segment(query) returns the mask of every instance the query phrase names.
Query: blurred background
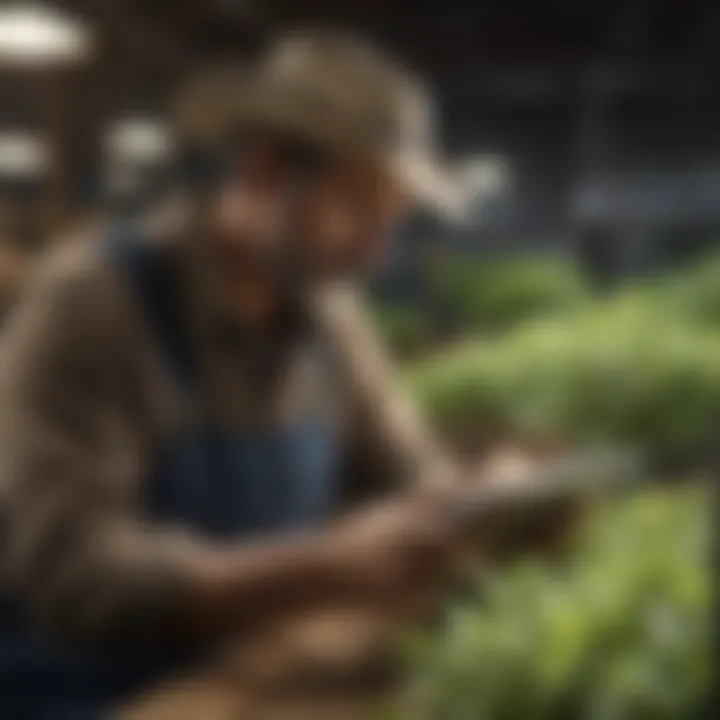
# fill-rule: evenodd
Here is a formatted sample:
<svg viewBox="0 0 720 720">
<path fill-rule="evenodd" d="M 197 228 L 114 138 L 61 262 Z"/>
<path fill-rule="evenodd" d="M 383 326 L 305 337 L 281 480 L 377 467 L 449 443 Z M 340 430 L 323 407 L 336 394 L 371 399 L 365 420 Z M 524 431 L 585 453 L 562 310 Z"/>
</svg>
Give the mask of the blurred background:
<svg viewBox="0 0 720 720">
<path fill-rule="evenodd" d="M 463 221 L 435 227 L 429 218 L 412 233 L 427 244 L 481 252 L 519 249 L 568 250 L 584 259 L 600 273 L 629 273 L 674 258 L 690 256 L 711 244 L 720 223 L 718 204 L 718 84 L 720 17 L 716 2 L 628 0 L 624 2 L 407 0 L 353 2 L 265 0 L 64 0 L 0 2 L 0 159 L 3 233 L 16 236 L 23 247 L 37 245 L 60 226 L 77 221 L 132 191 L 158 184 L 175 159 L 171 127 L 165 115 L 167 94 L 179 77 L 205 59 L 253 54 L 277 29 L 320 23 L 354 28 L 390 47 L 429 78 L 440 96 L 444 145 L 476 196 Z"/>
<path fill-rule="evenodd" d="M 478 598 L 460 603 L 446 632 L 410 643 L 408 665 L 417 681 L 408 718 L 697 718 L 710 676 L 707 494 L 698 480 L 716 469 L 720 384 L 720 3 L 693 1 L 350 0 L 80 0 L 0 2 L 0 303 L 8 309 L 27 269 L 42 248 L 105 222 L 116 213 L 152 205 L 170 189 L 184 160 L 166 106 L 178 79 L 207 59 L 250 57 L 278 30 L 323 23 L 353 28 L 391 48 L 430 80 L 439 98 L 443 148 L 467 190 L 465 208 L 454 216 L 418 215 L 396 241 L 391 258 L 368 288 L 374 316 L 414 395 L 454 448 L 471 455 L 498 446 L 534 451 L 595 441 L 627 443 L 646 452 L 663 483 L 641 498 L 604 510 L 584 528 L 575 551 L 580 561 L 562 572 L 537 560 L 503 566 Z"/>
</svg>

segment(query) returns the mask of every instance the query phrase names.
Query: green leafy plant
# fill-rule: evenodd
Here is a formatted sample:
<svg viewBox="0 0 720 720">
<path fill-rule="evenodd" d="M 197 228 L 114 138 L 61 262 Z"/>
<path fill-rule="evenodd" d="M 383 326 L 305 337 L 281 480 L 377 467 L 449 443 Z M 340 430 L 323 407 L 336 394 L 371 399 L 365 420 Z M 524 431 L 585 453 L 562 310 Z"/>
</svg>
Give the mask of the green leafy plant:
<svg viewBox="0 0 720 720">
<path fill-rule="evenodd" d="M 393 355 L 400 357 L 406 357 L 414 354 L 427 347 L 431 337 L 431 329 L 429 321 L 420 309 L 408 305 L 386 302 L 375 304 L 373 311 L 375 322 L 382 339 Z"/>
<path fill-rule="evenodd" d="M 528 257 L 520 259 L 456 258 L 445 262 L 438 272 L 434 293 L 436 302 L 453 323 L 463 330 L 489 332 L 507 328 L 539 315 L 568 310 L 585 303 L 589 297 L 588 289 L 578 269 L 568 260 L 545 257 Z"/>
<path fill-rule="evenodd" d="M 651 285 L 655 300 L 663 311 L 675 313 L 685 322 L 695 322 L 717 328 L 720 324 L 720 253 L 716 252 L 706 256 L 688 267 L 658 279 Z"/>
<path fill-rule="evenodd" d="M 569 440 L 631 442 L 660 458 L 693 458 L 710 444 L 720 410 L 720 334 L 690 325 L 659 318 L 653 304 L 626 299 L 563 317 L 539 320 L 492 340 L 481 340 L 417 365 L 408 373 L 410 386 L 438 425 L 450 435 L 460 429 L 488 424 L 512 436 L 558 435 Z"/>
<path fill-rule="evenodd" d="M 481 581 L 482 594 L 453 608 L 442 631 L 410 638 L 405 649 L 412 678 L 396 716 L 400 720 L 585 720 L 685 720 L 693 717 L 710 687 L 710 581 L 707 560 L 710 537 L 706 490 L 694 486 L 670 491 L 652 491 L 642 496 L 609 504 L 593 515 L 571 560 L 561 566 L 528 560 L 500 570 Z"/>
</svg>

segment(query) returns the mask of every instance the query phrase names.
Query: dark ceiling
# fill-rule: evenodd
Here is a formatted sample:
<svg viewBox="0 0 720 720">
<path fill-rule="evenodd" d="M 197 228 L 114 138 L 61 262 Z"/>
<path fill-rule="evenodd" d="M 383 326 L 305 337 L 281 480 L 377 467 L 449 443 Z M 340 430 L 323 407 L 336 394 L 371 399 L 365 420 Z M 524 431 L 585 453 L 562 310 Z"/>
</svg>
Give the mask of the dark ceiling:
<svg viewBox="0 0 720 720">
<path fill-rule="evenodd" d="M 609 52 L 663 56 L 691 43 L 705 12 L 714 3 L 701 0 L 638 0 L 351 0 L 66 0 L 63 4 L 81 12 L 100 24 L 117 48 L 122 48 L 152 64 L 176 66 L 206 55 L 251 53 L 278 29 L 296 25 L 329 24 L 354 28 L 391 46 L 420 69 L 431 72 L 443 68 L 492 63 L 517 63 L 537 61 L 580 62 L 592 60 Z"/>
</svg>

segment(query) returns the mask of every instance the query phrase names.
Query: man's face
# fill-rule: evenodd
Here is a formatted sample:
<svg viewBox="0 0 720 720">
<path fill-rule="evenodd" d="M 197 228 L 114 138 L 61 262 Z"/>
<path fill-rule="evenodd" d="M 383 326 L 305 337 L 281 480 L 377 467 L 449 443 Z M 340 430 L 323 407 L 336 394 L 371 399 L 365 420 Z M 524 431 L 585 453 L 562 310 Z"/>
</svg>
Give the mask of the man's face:
<svg viewBox="0 0 720 720">
<path fill-rule="evenodd" d="M 221 195 L 216 225 L 226 251 L 224 263 L 228 269 L 236 256 L 245 266 L 253 257 L 298 267 L 303 272 L 325 276 L 353 275 L 368 269 L 382 259 L 393 233 L 409 210 L 408 198 L 399 185 L 377 167 L 356 159 L 346 158 L 324 160 L 304 176 L 297 176 L 272 146 L 260 146 L 247 153 L 241 171 L 227 182 Z"/>
<path fill-rule="evenodd" d="M 375 265 L 383 259 L 391 238 L 408 211 L 408 202 L 405 193 L 388 175 L 377 168 L 357 161 L 344 160 L 331 163 L 324 167 L 300 190 L 294 219 L 297 224 L 294 241 L 300 261 L 312 271 L 326 275 L 359 273 Z"/>
</svg>

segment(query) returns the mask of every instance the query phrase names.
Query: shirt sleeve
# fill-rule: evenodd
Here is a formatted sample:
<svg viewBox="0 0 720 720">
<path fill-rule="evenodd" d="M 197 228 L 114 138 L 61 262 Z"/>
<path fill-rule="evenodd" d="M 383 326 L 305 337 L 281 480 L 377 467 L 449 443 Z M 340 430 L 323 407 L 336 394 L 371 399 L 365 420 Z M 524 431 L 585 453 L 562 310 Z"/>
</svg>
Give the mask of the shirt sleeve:
<svg viewBox="0 0 720 720">
<path fill-rule="evenodd" d="M 33 279 L 3 332 L 0 366 L 0 552 L 3 587 L 33 620 L 66 641 L 119 648 L 125 644 L 168 640 L 178 629 L 174 609 L 189 578 L 188 560 L 203 549 L 175 530 L 150 528 L 141 521 L 137 501 L 144 458 L 143 430 L 128 404 L 122 380 L 126 372 L 111 303 L 104 303 L 108 293 L 96 272 L 51 262 Z"/>
<path fill-rule="evenodd" d="M 313 297 L 314 312 L 334 354 L 348 407 L 348 437 L 349 465 L 353 475 L 362 474 L 362 485 L 374 491 L 390 487 L 443 484 L 454 479 L 454 465 L 438 438 L 425 421 L 400 379 L 377 334 L 357 289 L 348 284 L 337 284 L 318 289 Z"/>
</svg>

